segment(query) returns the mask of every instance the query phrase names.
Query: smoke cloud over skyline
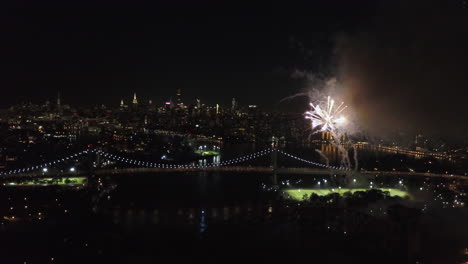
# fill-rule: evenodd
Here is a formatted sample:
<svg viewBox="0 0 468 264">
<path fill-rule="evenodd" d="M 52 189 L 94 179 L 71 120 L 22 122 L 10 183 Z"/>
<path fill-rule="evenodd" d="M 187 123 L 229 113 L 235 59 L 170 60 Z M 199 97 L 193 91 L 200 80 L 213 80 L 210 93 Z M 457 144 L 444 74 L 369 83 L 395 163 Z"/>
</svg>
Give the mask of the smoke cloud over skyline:
<svg viewBox="0 0 468 264">
<path fill-rule="evenodd" d="M 354 33 L 338 34 L 335 54 L 337 61 L 339 78 L 342 83 L 345 100 L 356 113 L 362 126 L 367 130 L 374 133 L 395 133 L 396 129 L 412 133 L 421 133 L 439 136 L 459 137 L 464 134 L 468 126 L 465 119 L 468 114 L 467 100 L 468 78 L 466 64 L 468 60 L 468 12 L 459 1 L 416 1 L 401 1 L 397 4 L 388 5 L 382 4 L 376 14 L 366 26 Z"/>
</svg>

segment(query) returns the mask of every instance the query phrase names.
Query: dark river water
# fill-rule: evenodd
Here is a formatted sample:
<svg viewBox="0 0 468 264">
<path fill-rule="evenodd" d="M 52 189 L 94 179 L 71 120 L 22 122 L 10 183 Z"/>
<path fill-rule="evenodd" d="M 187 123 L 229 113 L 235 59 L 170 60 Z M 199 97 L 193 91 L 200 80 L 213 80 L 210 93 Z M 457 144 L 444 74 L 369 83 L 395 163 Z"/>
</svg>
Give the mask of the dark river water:
<svg viewBox="0 0 468 264">
<path fill-rule="evenodd" d="M 108 176 L 106 181 L 117 186 L 112 192 L 112 200 L 125 206 L 162 207 L 209 207 L 248 203 L 267 202 L 276 198 L 273 189 L 273 173 L 245 172 L 200 172 L 177 172 L 118 175 Z M 277 175 L 279 190 L 286 188 L 336 188 L 340 187 L 369 188 L 372 181 L 372 186 L 379 188 L 396 188 L 411 192 L 417 197 L 424 197 L 419 190 L 424 184 L 424 177 L 406 177 L 395 175 L 382 175 L 376 178 L 372 175 L 365 176 L 351 173 L 338 175 L 330 174 L 325 170 L 323 175 L 307 175 L 281 174 Z M 394 168 L 401 171 L 406 171 L 410 168 L 417 169 L 424 166 L 428 167 L 427 161 L 431 161 L 431 169 L 443 171 L 453 165 L 449 162 L 432 159 L 424 159 L 403 155 L 398 155 L 365 150 L 360 150 L 358 154 L 359 168 L 365 167 L 370 168 L 378 167 L 382 170 L 390 171 Z M 241 145 L 226 145 L 221 148 L 221 154 L 217 156 L 211 156 L 194 163 L 203 164 L 223 161 L 251 154 L 272 147 L 267 145 L 245 144 Z M 322 163 L 326 162 L 315 149 L 320 149 L 327 156 L 331 165 L 339 165 L 339 158 L 336 151 L 329 144 L 320 146 L 304 146 L 300 148 L 281 148 L 286 152 L 304 159 Z M 309 164 L 278 154 L 277 167 L 315 167 Z M 272 154 L 268 154 L 258 158 L 233 165 L 244 166 L 272 166 Z M 341 179 L 345 177 L 357 179 L 357 183 L 351 186 L 345 185 Z M 349 153 L 352 161 L 353 154 Z M 317 185 L 320 180 L 321 185 Z"/>
<path fill-rule="evenodd" d="M 311 255 L 320 263 L 377 263 L 415 263 L 415 259 L 423 263 L 455 263 L 462 257 L 461 250 L 468 246 L 468 231 L 465 225 L 468 213 L 464 207 L 454 207 L 454 200 L 463 200 L 464 185 L 450 180 L 432 179 L 394 175 L 384 176 L 350 174 L 346 176 L 357 180 L 353 187 L 397 188 L 411 193 L 413 200 L 400 199 L 395 202 L 380 202 L 353 208 L 303 206 L 302 202 L 285 200 L 282 191 L 286 189 L 329 189 L 346 186 L 335 175 L 328 172 L 316 175 L 277 174 L 278 186 L 273 186 L 273 173 L 200 171 L 106 175 L 90 178 L 88 187 L 0 187 L 0 209 L 4 216 L 0 229 L 0 250 L 6 263 L 153 263 L 167 259 L 177 263 L 201 259 L 206 262 L 257 260 L 276 263 L 310 261 Z M 450 162 L 362 150 L 358 154 L 360 168 L 386 170 L 426 169 L 443 171 L 454 167 Z M 321 149 L 332 165 L 338 165 L 339 159 L 333 149 L 326 146 L 307 146 L 291 148 L 285 146 L 281 150 L 307 160 L 326 162 L 315 149 Z M 271 146 L 245 144 L 241 145 L 223 145 L 219 156 L 207 158 L 197 162 L 206 163 L 224 161 L 266 149 Z M 306 167 L 310 165 L 278 154 L 278 167 Z M 271 166 L 273 156 L 269 154 L 238 165 L 245 166 Z"/>
</svg>

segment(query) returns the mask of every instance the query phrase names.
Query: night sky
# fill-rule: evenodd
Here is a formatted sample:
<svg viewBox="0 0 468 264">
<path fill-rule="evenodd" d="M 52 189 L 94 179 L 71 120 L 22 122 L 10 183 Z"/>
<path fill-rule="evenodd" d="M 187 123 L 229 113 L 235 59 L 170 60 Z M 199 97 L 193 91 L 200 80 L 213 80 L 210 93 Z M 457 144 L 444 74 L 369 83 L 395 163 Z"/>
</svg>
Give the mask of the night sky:
<svg viewBox="0 0 468 264">
<path fill-rule="evenodd" d="M 318 76 L 338 78 L 344 87 L 342 95 L 359 116 L 362 127 L 380 132 L 395 126 L 439 131 L 443 125 L 460 133 L 466 128 L 468 75 L 468 30 L 466 2 L 462 0 L 366 1 L 335 0 L 331 1 L 285 1 L 275 4 L 256 4 L 239 1 L 155 1 L 145 4 L 129 1 L 125 3 L 80 1 L 73 4 L 68 1 L 47 2 L 37 1 L 18 1 L 0 10 L 0 85 L 1 89 L 0 108 L 27 101 L 39 102 L 55 98 L 57 91 L 61 92 L 64 103 L 87 105 L 101 103 L 118 105 L 120 98 L 129 101 L 135 91 L 141 99 L 149 99 L 160 104 L 175 94 L 176 89 L 181 89 L 185 103 L 194 103 L 196 97 L 207 103 L 229 104 L 233 96 L 242 104 L 257 104 L 270 109 L 291 109 L 295 111 L 306 111 L 306 99 L 280 101 L 309 87 L 305 80 L 292 77 L 295 70 L 305 71 Z"/>
<path fill-rule="evenodd" d="M 344 1 L 324 1 L 314 4 L 278 4 L 263 5 L 243 4 L 233 1 L 229 4 L 224 1 L 154 1 L 153 5 L 107 3 L 97 6 L 89 4 L 72 5 L 57 2 L 46 4 L 29 1 L 3 12 L 1 20 L 2 89 L 8 92 L 0 101 L 2 106 L 39 96 L 43 99 L 55 95 L 59 89 L 66 101 L 73 103 L 119 103 L 122 97 L 129 99 L 134 91 L 142 97 L 149 98 L 156 102 L 163 102 L 180 88 L 187 102 L 194 102 L 196 96 L 209 103 L 230 103 L 232 97 L 236 97 L 243 104 L 273 105 L 283 98 L 297 92 L 300 84 L 294 84 L 290 76 L 296 67 L 312 70 L 327 69 L 333 46 L 333 35 L 359 22 L 359 17 L 349 14 L 349 9 L 355 7 Z M 366 16 L 364 11 L 356 8 L 356 12 Z"/>
</svg>

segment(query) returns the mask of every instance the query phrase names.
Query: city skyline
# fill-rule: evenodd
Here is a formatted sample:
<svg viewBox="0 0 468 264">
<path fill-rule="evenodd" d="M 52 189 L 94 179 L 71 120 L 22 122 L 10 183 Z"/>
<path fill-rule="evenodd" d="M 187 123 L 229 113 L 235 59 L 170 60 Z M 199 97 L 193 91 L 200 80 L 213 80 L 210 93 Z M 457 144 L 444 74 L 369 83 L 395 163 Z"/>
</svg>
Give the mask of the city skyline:
<svg viewBox="0 0 468 264">
<path fill-rule="evenodd" d="M 172 263 L 260 262 L 265 263 L 381 263 L 468 264 L 468 124 L 467 119 L 468 76 L 464 62 L 468 61 L 468 0 L 305 0 L 276 2 L 191 0 L 167 1 L 50 1 L 22 0 L 8 2 L 0 11 L 0 247 L 0 263 L 158 263 L 167 259 Z"/>
<path fill-rule="evenodd" d="M 430 131 L 460 138 L 465 137 L 468 126 L 451 113 L 468 114 L 464 104 L 468 79 L 461 65 L 468 57 L 465 47 L 468 42 L 466 4 L 463 0 L 443 1 L 364 1 L 352 2 L 341 0 L 332 2 L 322 1 L 307 1 L 289 5 L 273 4 L 266 6 L 260 4 L 242 5 L 213 4 L 208 2 L 176 4 L 166 3 L 147 4 L 143 9 L 114 2 L 87 9 L 83 3 L 76 7 L 66 3 L 39 4 L 29 1 L 11 4 L 5 11 L 10 15 L 1 17 L 6 25 L 0 32 L 3 38 L 0 47 L 2 57 L 0 85 L 3 93 L 0 99 L 0 109 L 35 98 L 44 101 L 58 91 L 62 92 L 64 101 L 74 105 L 113 104 L 132 92 L 155 101 L 172 97 L 177 89 L 181 89 L 187 98 L 198 98 L 209 104 L 229 105 L 233 97 L 243 104 L 257 104 L 267 109 L 302 112 L 308 107 L 307 99 L 298 97 L 286 100 L 317 87 L 307 78 L 320 79 L 336 78 L 341 84 L 339 93 L 360 119 L 360 125 L 377 134 L 384 134 L 393 127 Z"/>
<path fill-rule="evenodd" d="M 123 97 L 122 96 L 118 102 L 105 103 L 101 102 L 87 104 L 82 102 L 79 104 L 74 104 L 64 99 L 63 94 L 59 90 L 55 96 L 45 97 L 44 99 L 32 98 L 19 102 L 11 102 L 5 109 L 20 105 L 28 104 L 41 105 L 47 104 L 51 105 L 52 104 L 57 106 L 66 105 L 77 107 L 84 107 L 104 105 L 110 107 L 138 105 L 154 105 L 158 107 L 166 106 L 170 103 L 175 106 L 181 105 L 190 106 L 196 106 L 200 104 L 208 106 L 215 106 L 217 105 L 222 106 L 227 109 L 233 109 L 237 106 L 242 106 L 246 107 L 253 106 L 257 107 L 261 105 L 251 103 L 243 105 L 244 104 L 239 105 L 239 100 L 235 97 L 231 97 L 230 100 L 221 100 L 226 102 L 226 104 L 222 105 L 218 103 L 203 102 L 200 97 L 188 98 L 184 96 L 181 89 L 177 89 L 174 94 L 174 96 L 170 96 L 166 98 L 162 98 L 144 97 L 140 96 L 135 92 L 130 92 L 127 96 Z M 264 110 L 272 110 L 267 105 Z"/>
</svg>

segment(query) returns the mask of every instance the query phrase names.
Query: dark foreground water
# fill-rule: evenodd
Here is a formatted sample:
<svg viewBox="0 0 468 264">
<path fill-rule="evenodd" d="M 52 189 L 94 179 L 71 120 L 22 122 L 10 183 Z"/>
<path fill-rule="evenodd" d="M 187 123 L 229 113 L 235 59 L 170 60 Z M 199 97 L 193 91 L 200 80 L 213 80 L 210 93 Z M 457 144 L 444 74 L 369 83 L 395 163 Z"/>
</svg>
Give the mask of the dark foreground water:
<svg viewBox="0 0 468 264">
<path fill-rule="evenodd" d="M 382 176 L 357 177 L 356 187 L 385 187 L 398 188 L 410 192 L 414 199 L 354 200 L 348 203 L 328 201 L 301 202 L 285 200 L 281 195 L 282 188 L 338 188 L 340 183 L 329 174 L 309 176 L 299 175 L 279 175 L 279 189 L 273 188 L 271 174 L 222 172 L 111 175 L 90 178 L 88 186 L 62 186 L 32 187 L 0 186 L 0 211 L 3 218 L 0 225 L 0 263 L 155 263 L 159 262 L 180 263 L 196 262 L 209 263 L 231 262 L 292 263 L 301 262 L 328 263 L 459 263 L 464 260 L 464 249 L 468 247 L 468 212 L 462 203 L 466 202 L 464 182 L 451 180 Z M 363 155 L 363 166 L 374 166 L 383 161 L 388 168 L 403 163 L 401 156 L 378 156 L 368 153 Z M 245 145 L 242 149 L 223 153 L 221 159 L 225 160 L 263 148 Z M 428 161 L 409 158 L 404 163 L 413 167 Z M 281 166 L 301 166 L 297 162 L 281 158 Z M 252 164 L 267 166 L 271 160 L 266 156 Z M 317 158 L 315 150 L 301 151 L 311 159 Z M 452 165 L 443 163 L 439 168 Z"/>
<path fill-rule="evenodd" d="M 468 233 L 465 226 L 468 215 L 464 207 L 445 206 L 445 202 L 454 199 L 436 186 L 449 185 L 448 181 L 409 181 L 403 186 L 416 196 L 416 200 L 401 200 L 379 201 L 363 204 L 356 203 L 352 206 L 310 204 L 283 200 L 280 195 L 281 189 L 277 191 L 271 189 L 271 175 L 248 173 L 169 173 L 163 174 L 120 175 L 91 180 L 87 187 L 3 187 L 0 193 L 1 211 L 4 216 L 0 230 L 0 247 L 2 263 L 150 263 L 166 261 L 173 263 L 200 261 L 205 263 L 251 261 L 282 263 L 311 261 L 321 263 L 416 263 L 456 263 L 464 257 L 463 249 L 468 246 Z M 316 176 L 280 175 L 281 188 L 292 187 L 302 188 L 313 187 L 316 181 L 326 179 L 330 175 Z M 397 180 L 390 179 L 385 184 L 398 184 Z M 426 191 L 421 191 L 419 186 L 425 186 Z M 443 194 L 444 200 L 439 200 L 439 194 Z"/>
</svg>

